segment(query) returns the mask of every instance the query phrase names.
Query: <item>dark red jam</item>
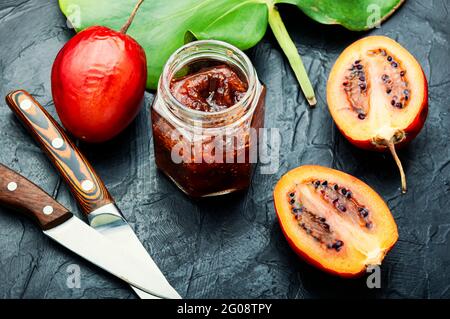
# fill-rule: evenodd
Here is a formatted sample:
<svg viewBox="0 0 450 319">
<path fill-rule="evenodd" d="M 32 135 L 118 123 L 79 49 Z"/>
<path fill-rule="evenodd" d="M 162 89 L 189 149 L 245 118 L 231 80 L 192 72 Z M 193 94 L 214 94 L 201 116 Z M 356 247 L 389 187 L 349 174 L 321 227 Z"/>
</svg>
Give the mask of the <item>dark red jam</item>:
<svg viewBox="0 0 450 319">
<path fill-rule="evenodd" d="M 192 109 L 207 112 L 216 112 L 221 111 L 234 105 L 244 96 L 248 88 L 248 84 L 241 79 L 236 72 L 226 65 L 220 65 L 202 69 L 198 72 L 176 79 L 172 79 L 170 89 L 173 96 L 182 104 Z"/>
<path fill-rule="evenodd" d="M 156 164 L 165 174 L 171 178 L 178 187 L 190 196 L 199 197 L 219 195 L 245 189 L 250 185 L 253 163 L 249 161 L 250 148 L 257 146 L 257 139 L 251 137 L 250 130 L 262 128 L 264 120 L 264 108 L 265 88 L 258 83 L 258 93 L 250 103 L 257 103 L 248 121 L 238 127 L 236 138 L 245 142 L 240 146 L 223 149 L 218 162 L 216 150 L 211 150 L 213 143 L 219 139 L 223 139 L 227 137 L 216 135 L 212 136 L 208 133 L 192 138 L 191 127 L 184 127 L 180 130 L 171 118 L 170 112 L 164 104 L 156 98 L 151 111 Z M 180 76 L 176 77 L 169 82 L 171 94 L 182 104 L 191 109 L 204 112 L 209 115 L 228 109 L 241 100 L 248 90 L 249 85 L 244 76 L 230 66 L 222 63 L 215 63 L 211 60 L 209 65 L 192 68 Z M 182 144 L 184 161 L 174 161 L 172 151 Z M 218 126 L 216 130 L 225 135 L 229 126 Z M 224 121 L 236 121 L 235 117 Z"/>
</svg>

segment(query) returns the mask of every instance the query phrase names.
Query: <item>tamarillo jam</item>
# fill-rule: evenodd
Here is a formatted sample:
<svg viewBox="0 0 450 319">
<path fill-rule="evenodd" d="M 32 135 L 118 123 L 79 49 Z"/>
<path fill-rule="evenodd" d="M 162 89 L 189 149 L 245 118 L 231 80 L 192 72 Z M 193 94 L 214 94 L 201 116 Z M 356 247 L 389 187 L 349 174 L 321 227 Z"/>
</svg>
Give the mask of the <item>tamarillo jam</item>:
<svg viewBox="0 0 450 319">
<path fill-rule="evenodd" d="M 170 90 L 173 96 L 182 104 L 192 109 L 207 112 L 216 112 L 224 110 L 238 103 L 248 90 L 248 86 L 247 82 L 239 77 L 236 71 L 232 69 L 229 65 L 221 64 L 221 65 L 206 67 L 199 70 L 199 71 L 177 79 L 172 79 L 170 86 Z"/>
<path fill-rule="evenodd" d="M 208 40 L 193 42 L 182 47 L 171 56 L 166 64 L 158 85 L 158 91 L 151 109 L 151 117 L 156 166 L 163 172 L 185 193 L 194 197 L 201 197 L 221 195 L 248 188 L 250 184 L 253 167 L 257 160 L 258 134 L 264 123 L 264 110 L 265 88 L 259 81 L 255 69 L 246 55 L 238 49 L 224 42 Z"/>
</svg>

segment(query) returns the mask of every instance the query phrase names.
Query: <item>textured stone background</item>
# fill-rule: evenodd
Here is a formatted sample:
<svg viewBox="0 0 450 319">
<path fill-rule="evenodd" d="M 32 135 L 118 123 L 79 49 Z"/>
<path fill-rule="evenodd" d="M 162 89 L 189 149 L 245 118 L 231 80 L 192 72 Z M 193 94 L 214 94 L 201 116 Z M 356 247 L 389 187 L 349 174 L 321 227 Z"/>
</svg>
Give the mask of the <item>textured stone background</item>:
<svg viewBox="0 0 450 319">
<path fill-rule="evenodd" d="M 365 152 L 354 148 L 340 135 L 333 123 L 326 106 L 325 87 L 328 74 L 337 56 L 348 44 L 367 34 L 349 32 L 340 27 L 324 26 L 312 22 L 299 11 L 284 6 L 281 12 L 309 71 L 318 96 L 318 108 L 308 109 L 291 70 L 269 31 L 261 43 L 249 52 L 262 80 L 268 86 L 266 126 L 280 128 L 282 135 L 281 167 L 276 175 L 261 175 L 257 169 L 251 188 L 244 194 L 202 201 L 193 201 L 185 196 L 155 169 L 148 113 L 153 94 L 147 93 L 146 106 L 133 124 L 115 141 L 99 146 L 82 145 L 83 150 L 105 182 L 140 238 L 169 280 L 182 296 L 192 298 L 232 297 L 277 298 L 355 297 L 360 298 L 450 298 L 450 250 L 448 246 L 450 227 L 450 148 L 448 143 L 450 135 L 450 80 L 450 34 L 449 5 L 447 0 L 421 1 L 409 0 L 394 16 L 371 34 L 384 34 L 396 39 L 413 53 L 421 63 L 429 80 L 430 90 L 430 112 L 425 128 L 415 141 L 406 149 L 400 152 L 408 178 L 410 190 L 406 195 L 400 195 L 398 171 L 390 156 Z M 272 190 L 278 178 L 289 169 L 309 162 L 339 169 L 359 177 L 377 190 L 388 203 L 399 226 L 400 239 L 382 266 L 382 289 L 366 289 L 365 279 L 345 280 L 329 276 L 300 261 L 289 248 L 280 230 L 273 207 Z M 27 219 L 0 208 L 0 298 L 136 298 L 127 286 L 50 241 Z M 59 10 L 55 0 L 0 0 L 0 95 L 4 97 L 10 90 L 21 88 L 28 90 L 56 117 L 50 91 L 50 69 L 57 52 L 73 34 Z M 35 182 L 80 216 L 74 201 L 50 164 L 4 103 L 0 103 L 0 161 L 18 171 Z M 67 265 L 79 263 L 82 273 L 80 290 L 66 287 Z"/>
</svg>

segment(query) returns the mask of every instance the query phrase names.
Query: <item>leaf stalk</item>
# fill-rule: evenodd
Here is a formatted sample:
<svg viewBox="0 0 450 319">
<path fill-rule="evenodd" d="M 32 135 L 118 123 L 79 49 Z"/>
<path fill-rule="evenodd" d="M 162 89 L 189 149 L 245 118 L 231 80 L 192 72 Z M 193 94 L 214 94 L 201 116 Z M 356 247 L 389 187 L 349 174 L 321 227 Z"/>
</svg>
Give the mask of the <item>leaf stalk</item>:
<svg viewBox="0 0 450 319">
<path fill-rule="evenodd" d="M 291 66 L 305 96 L 310 106 L 315 106 L 317 102 L 313 88 L 304 65 L 298 51 L 287 30 L 275 5 L 269 6 L 269 24 L 275 37 L 286 56 Z"/>
</svg>

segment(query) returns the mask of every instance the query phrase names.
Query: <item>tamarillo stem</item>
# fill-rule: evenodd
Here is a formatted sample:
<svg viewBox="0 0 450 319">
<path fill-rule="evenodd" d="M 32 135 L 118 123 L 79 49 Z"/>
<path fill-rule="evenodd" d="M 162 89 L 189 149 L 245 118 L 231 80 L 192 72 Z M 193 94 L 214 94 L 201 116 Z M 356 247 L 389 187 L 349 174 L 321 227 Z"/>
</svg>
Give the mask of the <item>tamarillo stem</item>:
<svg viewBox="0 0 450 319">
<path fill-rule="evenodd" d="M 145 0 L 139 0 L 135 7 L 134 8 L 130 16 L 127 21 L 120 30 L 121 33 L 126 34 L 133 21 L 138 10 L 141 5 L 144 1 Z"/>
<path fill-rule="evenodd" d="M 390 141 L 386 141 L 386 144 L 390 151 L 397 165 L 400 172 L 401 180 L 402 193 L 405 194 L 407 191 L 406 177 L 404 172 L 402 164 L 396 152 L 395 145 L 392 140 Z"/>
</svg>

